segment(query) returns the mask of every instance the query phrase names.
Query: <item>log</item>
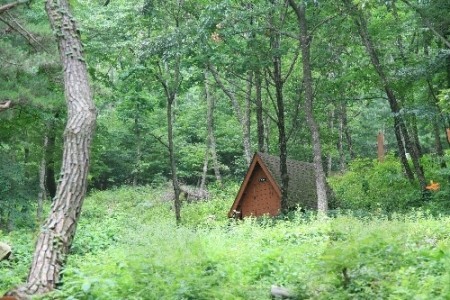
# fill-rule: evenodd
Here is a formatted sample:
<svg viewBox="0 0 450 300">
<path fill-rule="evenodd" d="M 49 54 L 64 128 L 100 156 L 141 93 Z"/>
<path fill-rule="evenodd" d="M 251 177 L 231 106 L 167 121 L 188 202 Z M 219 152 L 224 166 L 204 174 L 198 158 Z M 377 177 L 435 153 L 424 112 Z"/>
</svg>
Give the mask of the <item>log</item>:
<svg viewBox="0 0 450 300">
<path fill-rule="evenodd" d="M 7 259 L 8 259 L 11 254 L 11 248 L 8 244 L 1 242 L 0 243 L 0 261 Z"/>
<path fill-rule="evenodd" d="M 272 285 L 271 288 L 271 292 L 272 298 L 279 299 L 288 299 L 293 297 L 295 295 L 288 289 L 280 286 Z"/>
</svg>

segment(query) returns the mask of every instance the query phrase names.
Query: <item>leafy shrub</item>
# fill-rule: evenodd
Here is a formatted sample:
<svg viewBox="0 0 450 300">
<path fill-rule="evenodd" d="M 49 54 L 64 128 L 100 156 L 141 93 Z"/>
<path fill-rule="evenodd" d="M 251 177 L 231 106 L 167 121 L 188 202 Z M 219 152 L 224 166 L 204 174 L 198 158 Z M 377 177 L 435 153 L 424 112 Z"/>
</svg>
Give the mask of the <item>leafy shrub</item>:
<svg viewBox="0 0 450 300">
<path fill-rule="evenodd" d="M 270 285 L 278 285 L 290 288 L 298 299 L 382 299 L 390 297 L 396 299 L 446 299 L 450 294 L 449 282 L 450 266 L 450 217 L 436 217 L 420 208 L 404 214 L 396 213 L 389 215 L 375 214 L 358 217 L 338 211 L 333 218 L 293 212 L 290 218 L 247 218 L 241 221 L 227 221 L 224 216 L 234 197 L 228 197 L 220 191 L 237 188 L 230 185 L 211 193 L 213 197 L 210 202 L 185 203 L 182 210 L 184 224 L 176 225 L 170 203 L 157 199 L 162 192 L 148 188 L 124 188 L 103 192 L 94 192 L 86 201 L 72 254 L 65 269 L 61 289 L 45 296 L 45 299 L 270 299 Z M 1 278 L 0 286 L 5 289 L 24 280 L 31 256 L 30 236 L 25 234 L 0 236 L 15 247 L 20 244 L 20 260 L 13 267 L 0 264 L 0 276 L 10 268 L 9 279 Z M 209 213 L 216 215 L 216 221 L 206 223 L 203 217 Z"/>
<path fill-rule="evenodd" d="M 380 210 L 385 211 L 404 210 L 420 202 L 421 197 L 421 193 L 416 186 L 410 183 L 403 174 L 401 165 L 398 159 L 389 155 L 382 164 L 376 160 L 366 159 L 359 159 L 355 160 L 350 164 L 348 172 L 342 175 L 330 178 L 329 181 L 335 193 L 341 208 L 356 210 Z"/>
<path fill-rule="evenodd" d="M 0 295 L 2 295 L 9 289 L 22 283 L 26 278 L 31 262 L 33 246 L 33 239 L 31 233 L 24 230 L 17 230 L 5 236 L 0 230 L 0 241 L 5 242 L 11 246 L 13 254 L 11 260 L 5 260 L 0 262 Z"/>
</svg>

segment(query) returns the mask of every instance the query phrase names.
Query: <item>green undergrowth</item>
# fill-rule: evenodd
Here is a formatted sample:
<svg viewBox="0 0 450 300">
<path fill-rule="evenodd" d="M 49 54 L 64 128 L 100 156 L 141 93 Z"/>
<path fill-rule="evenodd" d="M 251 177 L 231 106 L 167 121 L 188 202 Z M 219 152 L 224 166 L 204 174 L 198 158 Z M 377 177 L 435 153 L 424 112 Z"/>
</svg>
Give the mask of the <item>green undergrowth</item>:
<svg viewBox="0 0 450 300">
<path fill-rule="evenodd" d="M 275 285 L 286 287 L 295 294 L 294 299 L 449 299 L 450 292 L 450 217 L 432 215 L 422 210 L 416 210 L 401 214 L 382 215 L 372 214 L 362 218 L 338 211 L 332 218 L 296 212 L 288 217 L 275 219 L 266 218 L 231 221 L 225 217 L 238 187 L 234 185 L 222 189 L 214 187 L 210 200 L 183 204 L 182 213 L 183 223 L 177 226 L 174 221 L 174 214 L 169 202 L 160 201 L 161 190 L 148 188 L 123 188 L 110 191 L 92 193 L 86 200 L 76 238 L 59 290 L 47 295 L 45 299 L 270 299 L 270 287 Z M 8 236 L 10 243 L 28 244 L 25 237 L 15 235 Z M 29 266 L 28 257 L 22 265 Z M 25 274 L 25 269 L 14 272 Z M 8 269 L 3 264 L 1 270 Z"/>
</svg>

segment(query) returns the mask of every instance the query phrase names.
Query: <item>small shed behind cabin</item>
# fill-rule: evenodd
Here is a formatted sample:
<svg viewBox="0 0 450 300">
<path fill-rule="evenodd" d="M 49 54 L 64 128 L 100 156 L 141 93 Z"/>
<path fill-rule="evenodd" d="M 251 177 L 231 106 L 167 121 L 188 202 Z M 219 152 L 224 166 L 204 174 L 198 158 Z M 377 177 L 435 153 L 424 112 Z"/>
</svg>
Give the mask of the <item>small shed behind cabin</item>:
<svg viewBox="0 0 450 300">
<path fill-rule="evenodd" d="M 265 214 L 272 216 L 278 215 L 281 208 L 281 183 L 280 160 L 279 156 L 274 156 L 257 152 L 254 156 L 245 176 L 235 200 L 228 214 L 229 217 L 261 216 Z M 287 166 L 289 178 L 288 191 L 288 208 L 294 208 L 297 206 L 308 209 L 317 209 L 317 197 L 314 164 L 288 159 Z"/>
</svg>

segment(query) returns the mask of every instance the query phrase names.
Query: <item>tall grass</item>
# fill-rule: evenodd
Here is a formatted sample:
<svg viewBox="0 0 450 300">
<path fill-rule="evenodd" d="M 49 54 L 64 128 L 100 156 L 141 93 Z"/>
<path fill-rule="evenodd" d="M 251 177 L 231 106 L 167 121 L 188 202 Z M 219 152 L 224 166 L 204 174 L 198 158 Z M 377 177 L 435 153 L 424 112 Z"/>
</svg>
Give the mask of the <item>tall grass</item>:
<svg viewBox="0 0 450 300">
<path fill-rule="evenodd" d="M 448 299 L 450 295 L 450 217 L 434 217 L 420 210 L 404 214 L 384 216 L 357 217 L 340 212 L 333 218 L 318 218 L 313 214 L 295 213 L 287 219 L 251 218 L 237 222 L 228 220 L 225 215 L 232 203 L 237 187 L 233 185 L 230 190 L 213 192 L 211 201 L 185 204 L 182 209 L 184 224 L 176 226 L 170 203 L 159 201 L 161 191 L 148 188 L 135 189 L 125 188 L 104 192 L 93 193 L 86 201 L 72 254 L 65 269 L 62 288 L 45 298 L 50 299 L 270 299 L 270 285 L 280 285 L 291 289 L 297 299 Z M 2 265 L 0 271 L 6 268 Z"/>
</svg>

